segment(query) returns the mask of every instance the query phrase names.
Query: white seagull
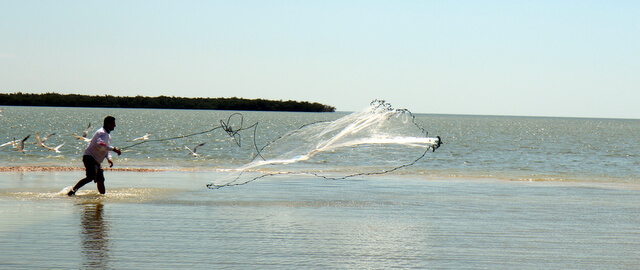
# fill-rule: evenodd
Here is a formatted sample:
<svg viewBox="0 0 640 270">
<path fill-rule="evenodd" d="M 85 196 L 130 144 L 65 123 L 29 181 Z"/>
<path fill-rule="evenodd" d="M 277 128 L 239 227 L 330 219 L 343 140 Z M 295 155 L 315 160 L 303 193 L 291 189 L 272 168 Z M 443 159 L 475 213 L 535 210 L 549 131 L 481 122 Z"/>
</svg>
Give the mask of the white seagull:
<svg viewBox="0 0 640 270">
<path fill-rule="evenodd" d="M 40 138 L 38 133 L 35 134 L 36 138 L 36 144 L 40 146 L 49 150 L 49 151 L 53 151 L 57 153 L 62 153 L 58 150 L 66 143 L 63 143 L 53 148 L 46 145 L 43 142 L 51 136 L 55 134 L 51 134 L 46 137 L 42 139 Z"/>
<path fill-rule="evenodd" d="M 142 136 L 129 141 L 130 142 L 141 140 L 148 140 L 150 135 L 152 134 L 147 133 L 146 134 Z"/>
<path fill-rule="evenodd" d="M 17 143 L 13 146 L 16 147 L 16 151 L 23 152 L 21 153 L 26 154 L 24 148 L 24 144 L 26 140 L 30 137 L 30 134 L 23 139 L 21 140 L 15 140 L 15 138 L 14 137 L 14 142 L 17 141 L 19 141 L 19 143 Z"/>
<path fill-rule="evenodd" d="M 186 149 L 190 152 L 189 155 L 193 155 L 195 157 L 199 157 L 199 154 L 196 153 L 198 147 L 202 146 L 206 143 L 202 143 L 200 144 L 199 144 L 193 148 L 193 149 L 192 151 L 189 147 L 185 146 Z"/>
<path fill-rule="evenodd" d="M 1 145 L 0 144 L 0 148 L 8 145 L 12 145 L 15 149 L 17 147 L 17 143 L 18 143 L 22 140 L 15 140 L 15 137 L 14 140 L 7 142 Z"/>
<path fill-rule="evenodd" d="M 82 136 L 86 138 L 88 135 L 89 130 L 91 126 L 91 123 L 89 123 L 87 127 L 84 131 Z"/>
<path fill-rule="evenodd" d="M 52 151 L 58 153 L 62 153 L 58 150 L 65 144 L 63 141 L 63 143 L 53 148 L 43 145 L 42 146 L 50 151 Z"/>
<path fill-rule="evenodd" d="M 50 134 L 42 138 L 41 139 L 38 133 L 35 133 L 36 142 L 33 144 L 36 144 L 42 146 L 44 142 L 48 140 L 51 136 L 55 135 L 55 133 Z"/>
<path fill-rule="evenodd" d="M 91 140 L 90 138 L 84 137 L 79 136 L 75 134 L 72 134 L 72 136 L 76 137 L 77 140 L 83 140 L 85 142 L 90 142 Z"/>
<path fill-rule="evenodd" d="M 82 140 L 86 142 L 90 142 L 92 140 L 89 138 L 87 138 L 89 130 L 90 126 L 91 128 L 91 123 L 89 123 L 87 127 L 84 131 L 82 136 L 79 136 L 75 134 L 72 134 L 72 136 L 76 137 L 77 140 Z"/>
</svg>

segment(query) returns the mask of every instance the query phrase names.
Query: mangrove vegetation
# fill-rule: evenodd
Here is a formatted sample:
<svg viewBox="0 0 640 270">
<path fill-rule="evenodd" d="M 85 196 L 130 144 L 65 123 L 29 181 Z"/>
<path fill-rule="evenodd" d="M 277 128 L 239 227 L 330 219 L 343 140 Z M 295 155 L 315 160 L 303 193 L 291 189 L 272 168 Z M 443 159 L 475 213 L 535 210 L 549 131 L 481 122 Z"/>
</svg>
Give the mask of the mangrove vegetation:
<svg viewBox="0 0 640 270">
<path fill-rule="evenodd" d="M 257 111 L 286 111 L 309 112 L 334 112 L 336 107 L 316 103 L 312 103 L 304 101 L 278 101 L 261 99 L 225 98 L 192 98 L 161 96 L 153 97 L 139 96 L 131 97 L 104 95 L 98 96 L 71 94 L 46 93 L 42 94 L 33 94 L 17 92 L 8 94 L 0 93 L 0 105 L 29 106 L 76 107 L 100 107 L 123 108 L 147 108 L 170 109 L 191 109 L 214 110 L 234 110 Z"/>
</svg>

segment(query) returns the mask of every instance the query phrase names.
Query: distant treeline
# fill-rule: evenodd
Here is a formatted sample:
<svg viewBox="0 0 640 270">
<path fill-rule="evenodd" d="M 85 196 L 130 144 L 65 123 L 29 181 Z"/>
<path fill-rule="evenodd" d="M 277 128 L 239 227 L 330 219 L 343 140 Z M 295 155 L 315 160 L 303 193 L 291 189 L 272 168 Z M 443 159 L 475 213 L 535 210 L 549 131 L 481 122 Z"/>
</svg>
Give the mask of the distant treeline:
<svg viewBox="0 0 640 270">
<path fill-rule="evenodd" d="M 316 103 L 293 101 L 278 101 L 259 99 L 225 98 L 191 98 L 160 96 L 156 97 L 147 97 L 143 96 L 127 97 L 105 95 L 103 96 L 93 96 L 73 94 L 60 94 L 56 93 L 32 94 L 19 93 L 4 94 L 0 93 L 0 105 L 33 106 L 76 107 L 102 107 L 125 108 L 151 108 L 174 109 L 195 109 L 220 110 L 276 111 L 324 112 L 334 112 L 336 107 Z"/>
</svg>

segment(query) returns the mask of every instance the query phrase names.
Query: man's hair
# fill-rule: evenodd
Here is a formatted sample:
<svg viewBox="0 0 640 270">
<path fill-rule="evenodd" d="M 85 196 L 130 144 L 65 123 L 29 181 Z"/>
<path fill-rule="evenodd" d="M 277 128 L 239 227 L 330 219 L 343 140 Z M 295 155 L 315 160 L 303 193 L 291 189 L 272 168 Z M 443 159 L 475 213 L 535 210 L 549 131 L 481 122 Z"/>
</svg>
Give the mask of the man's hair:
<svg viewBox="0 0 640 270">
<path fill-rule="evenodd" d="M 108 117 L 105 117 L 104 121 L 104 125 L 110 124 L 111 123 L 115 123 L 115 119 L 116 121 L 115 117 L 111 116 L 106 116 Z"/>
</svg>

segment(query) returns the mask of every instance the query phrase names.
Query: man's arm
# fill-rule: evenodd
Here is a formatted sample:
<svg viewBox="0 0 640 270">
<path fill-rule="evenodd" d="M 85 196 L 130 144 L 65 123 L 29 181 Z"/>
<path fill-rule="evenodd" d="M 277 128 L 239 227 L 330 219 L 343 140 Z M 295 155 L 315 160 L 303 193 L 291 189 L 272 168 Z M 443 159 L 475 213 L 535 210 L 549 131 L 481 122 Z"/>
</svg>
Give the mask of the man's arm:
<svg viewBox="0 0 640 270">
<path fill-rule="evenodd" d="M 109 152 L 107 155 L 107 160 L 110 165 L 109 168 L 113 167 L 114 163 L 113 164 L 112 158 Z M 116 147 L 112 147 L 112 151 L 116 152 L 119 155 L 121 155 L 121 150 Z"/>
</svg>

